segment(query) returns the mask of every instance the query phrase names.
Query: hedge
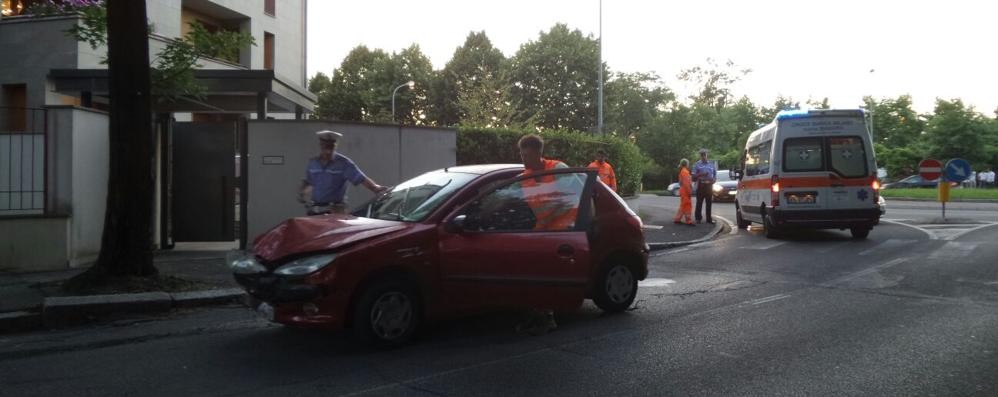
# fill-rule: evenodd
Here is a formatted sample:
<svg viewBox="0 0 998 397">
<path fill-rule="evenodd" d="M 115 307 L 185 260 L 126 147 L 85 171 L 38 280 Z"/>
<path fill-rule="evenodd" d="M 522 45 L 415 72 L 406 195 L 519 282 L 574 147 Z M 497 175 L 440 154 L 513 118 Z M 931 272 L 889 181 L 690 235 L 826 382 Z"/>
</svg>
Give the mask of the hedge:
<svg viewBox="0 0 998 397">
<path fill-rule="evenodd" d="M 570 166 L 584 167 L 593 161 L 596 150 L 602 148 L 608 153 L 609 161 L 614 168 L 618 181 L 618 190 L 623 195 L 633 195 L 640 187 L 643 170 L 648 160 L 640 151 L 636 145 L 628 140 L 614 136 L 596 136 L 578 132 L 564 131 L 544 131 L 537 134 L 545 139 L 544 156 L 548 158 L 561 160 Z M 522 136 L 532 132 L 518 130 L 469 127 L 459 127 L 457 138 L 457 165 L 497 163 L 522 163 L 516 143 Z"/>
</svg>

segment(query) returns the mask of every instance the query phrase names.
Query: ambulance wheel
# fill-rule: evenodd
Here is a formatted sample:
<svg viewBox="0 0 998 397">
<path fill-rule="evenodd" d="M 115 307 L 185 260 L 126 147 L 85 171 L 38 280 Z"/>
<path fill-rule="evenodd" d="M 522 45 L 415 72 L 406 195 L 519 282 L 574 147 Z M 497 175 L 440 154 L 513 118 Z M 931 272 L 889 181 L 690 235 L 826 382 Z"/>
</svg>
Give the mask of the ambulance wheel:
<svg viewBox="0 0 998 397">
<path fill-rule="evenodd" d="M 750 226 L 750 222 L 745 220 L 743 218 L 741 209 L 740 208 L 736 210 L 736 220 L 737 228 L 740 229 L 746 229 Z"/>
<path fill-rule="evenodd" d="M 763 215 L 763 224 L 765 237 L 772 239 L 779 238 L 780 236 L 780 232 L 777 228 L 773 223 L 771 217 L 768 215 Z"/>
<path fill-rule="evenodd" d="M 870 233 L 871 229 L 867 227 L 854 227 L 850 229 L 851 234 L 854 239 L 866 239 Z"/>
</svg>

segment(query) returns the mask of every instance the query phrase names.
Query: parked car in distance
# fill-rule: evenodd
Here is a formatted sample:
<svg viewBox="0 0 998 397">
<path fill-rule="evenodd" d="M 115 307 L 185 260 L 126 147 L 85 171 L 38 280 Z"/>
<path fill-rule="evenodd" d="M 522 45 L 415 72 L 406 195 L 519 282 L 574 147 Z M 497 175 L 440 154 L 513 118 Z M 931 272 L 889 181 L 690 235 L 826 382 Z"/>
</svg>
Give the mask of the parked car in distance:
<svg viewBox="0 0 998 397">
<path fill-rule="evenodd" d="M 588 298 L 607 313 L 625 311 L 635 299 L 638 281 L 646 278 L 649 247 L 644 241 L 641 220 L 616 193 L 597 181 L 595 170 L 580 168 L 554 169 L 522 177 L 523 166 L 506 164 L 455 167 L 429 172 L 400 184 L 349 215 L 327 215 L 289 219 L 257 238 L 250 253 L 232 264 L 235 279 L 260 303 L 258 310 L 271 320 L 285 325 L 328 328 L 349 327 L 357 337 L 378 347 L 395 347 L 411 341 L 422 324 L 440 316 L 500 308 L 576 309 Z"/>
<path fill-rule="evenodd" d="M 884 184 L 881 189 L 913 188 L 935 188 L 938 184 L 938 180 L 931 180 L 933 181 L 926 180 L 919 175 L 912 175 L 895 182 Z"/>
<path fill-rule="evenodd" d="M 717 178 L 712 188 L 713 201 L 734 201 L 737 193 L 737 189 L 738 181 L 731 178 L 729 170 L 717 170 Z"/>
</svg>

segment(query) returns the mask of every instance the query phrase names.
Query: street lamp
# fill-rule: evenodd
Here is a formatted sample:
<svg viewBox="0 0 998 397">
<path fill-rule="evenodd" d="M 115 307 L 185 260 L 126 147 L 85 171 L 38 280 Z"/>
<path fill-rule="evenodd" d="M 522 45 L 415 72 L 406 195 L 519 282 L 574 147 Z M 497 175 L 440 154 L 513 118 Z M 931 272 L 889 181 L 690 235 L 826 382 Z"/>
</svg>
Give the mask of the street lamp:
<svg viewBox="0 0 998 397">
<path fill-rule="evenodd" d="M 392 95 L 392 121 L 395 122 L 395 97 L 397 92 L 400 88 L 408 86 L 410 90 L 414 88 L 415 82 L 411 80 L 394 88 Z"/>
</svg>

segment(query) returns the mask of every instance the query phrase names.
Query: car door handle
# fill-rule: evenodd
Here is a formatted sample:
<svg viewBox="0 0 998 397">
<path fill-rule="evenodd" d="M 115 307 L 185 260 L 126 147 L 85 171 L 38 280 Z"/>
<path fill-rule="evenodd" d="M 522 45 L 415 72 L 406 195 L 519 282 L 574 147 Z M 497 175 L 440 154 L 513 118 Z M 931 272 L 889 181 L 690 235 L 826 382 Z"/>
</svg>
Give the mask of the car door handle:
<svg viewBox="0 0 998 397">
<path fill-rule="evenodd" d="M 574 256 L 574 249 L 572 246 L 565 244 L 561 244 L 557 249 L 557 254 L 561 257 L 567 258 L 570 257 Z"/>
</svg>

